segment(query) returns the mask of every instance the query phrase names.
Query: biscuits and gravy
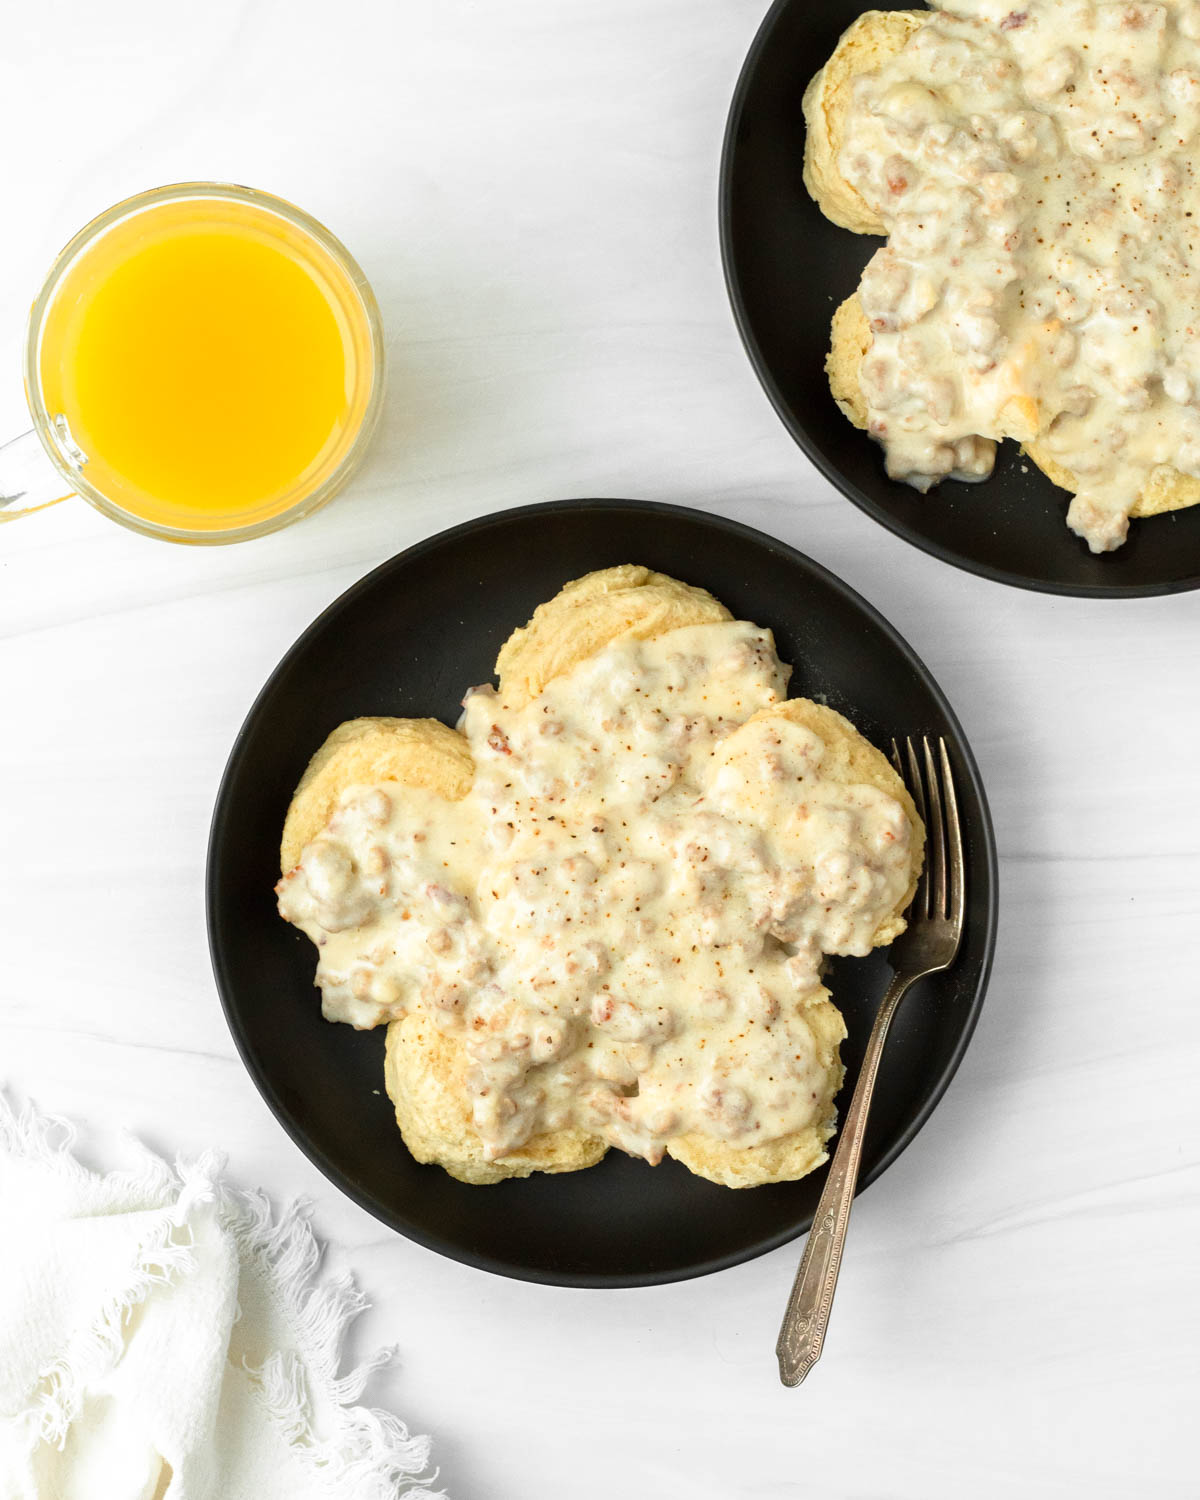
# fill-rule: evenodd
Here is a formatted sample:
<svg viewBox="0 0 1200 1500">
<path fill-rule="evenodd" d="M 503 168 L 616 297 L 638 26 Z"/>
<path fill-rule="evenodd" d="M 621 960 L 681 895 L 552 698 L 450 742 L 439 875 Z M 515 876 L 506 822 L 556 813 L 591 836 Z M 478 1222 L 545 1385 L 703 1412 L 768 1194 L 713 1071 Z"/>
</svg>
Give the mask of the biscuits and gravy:
<svg viewBox="0 0 1200 1500">
<path fill-rule="evenodd" d="M 1200 502 L 1200 185 L 1194 165 L 1200 142 L 1200 5 L 1191 0 L 1097 4 L 1092 0 L 941 0 L 929 11 L 868 11 L 851 26 L 805 93 L 805 184 L 825 214 L 839 226 L 888 238 L 863 271 L 858 290 L 835 313 L 827 371 L 835 399 L 847 417 L 883 445 L 888 475 L 925 491 L 945 478 L 980 480 L 990 475 L 998 440 L 1014 437 L 1053 482 L 1073 492 L 1067 523 L 1097 553 L 1121 546 L 1131 519 Z"/>
<path fill-rule="evenodd" d="M 834 1125 L 844 1024 L 820 978 L 826 954 L 862 954 L 900 934 L 921 866 L 925 831 L 903 784 L 885 757 L 829 706 L 785 696 L 790 669 L 779 661 L 770 631 L 732 616 L 711 594 L 640 566 L 606 568 L 567 585 L 506 642 L 497 661 L 498 684 L 470 689 L 457 731 L 432 720 L 362 719 L 340 726 L 317 752 L 294 794 L 282 838 L 279 911 L 314 940 L 324 1016 L 362 1028 L 388 1026 L 385 1078 L 408 1149 L 468 1183 L 589 1167 L 612 1145 L 654 1163 L 667 1153 L 710 1180 L 737 1187 L 800 1177 L 821 1163 Z"/>
</svg>

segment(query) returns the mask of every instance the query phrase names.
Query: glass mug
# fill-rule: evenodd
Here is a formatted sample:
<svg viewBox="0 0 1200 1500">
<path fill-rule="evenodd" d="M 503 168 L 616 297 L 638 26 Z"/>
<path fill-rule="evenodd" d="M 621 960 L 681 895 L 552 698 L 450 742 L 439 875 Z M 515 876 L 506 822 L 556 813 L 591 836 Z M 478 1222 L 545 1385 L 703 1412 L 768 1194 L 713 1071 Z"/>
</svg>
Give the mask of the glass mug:
<svg viewBox="0 0 1200 1500">
<path fill-rule="evenodd" d="M 113 519 L 146 535 L 191 544 L 227 543 L 267 534 L 319 508 L 345 484 L 362 460 L 380 413 L 384 381 L 384 348 L 380 313 L 367 279 L 343 245 L 314 219 L 286 201 L 249 188 L 217 183 L 185 183 L 151 190 L 125 200 L 93 220 L 60 253 L 32 307 L 25 344 L 25 388 L 33 429 L 0 448 L 0 506 L 19 506 L 22 515 L 73 493 Z"/>
</svg>

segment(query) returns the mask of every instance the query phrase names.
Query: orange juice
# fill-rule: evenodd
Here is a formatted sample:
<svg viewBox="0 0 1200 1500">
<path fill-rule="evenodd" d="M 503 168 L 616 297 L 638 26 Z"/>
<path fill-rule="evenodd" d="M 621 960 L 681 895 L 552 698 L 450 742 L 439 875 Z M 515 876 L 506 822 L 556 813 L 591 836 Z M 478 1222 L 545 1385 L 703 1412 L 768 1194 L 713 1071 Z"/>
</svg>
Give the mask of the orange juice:
<svg viewBox="0 0 1200 1500">
<path fill-rule="evenodd" d="M 48 419 L 89 485 L 112 504 L 155 527 L 201 532 L 256 527 L 317 491 L 342 464 L 362 425 L 379 371 L 373 369 L 372 329 L 359 287 L 337 255 L 290 220 L 265 207 L 232 198 L 200 197 L 154 204 L 115 222 L 69 265 L 46 315 L 38 355 L 38 378 Z"/>
</svg>

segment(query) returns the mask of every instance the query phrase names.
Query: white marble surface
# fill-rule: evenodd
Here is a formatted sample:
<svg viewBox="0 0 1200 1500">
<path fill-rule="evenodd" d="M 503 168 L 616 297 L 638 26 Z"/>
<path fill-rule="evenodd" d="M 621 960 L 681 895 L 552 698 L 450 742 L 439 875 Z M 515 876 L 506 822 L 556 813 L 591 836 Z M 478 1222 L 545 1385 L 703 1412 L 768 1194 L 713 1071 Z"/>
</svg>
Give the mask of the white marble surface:
<svg viewBox="0 0 1200 1500">
<path fill-rule="evenodd" d="M 375 283 L 388 328 L 393 377 L 381 439 L 355 487 L 320 515 L 280 535 L 232 549 L 176 549 L 128 534 L 77 502 L 0 529 L 0 1069 L 12 1087 L 101 1131 L 126 1123 L 169 1152 L 221 1144 L 241 1181 L 311 1198 L 336 1264 L 352 1263 L 374 1302 L 357 1342 L 397 1341 L 401 1358 L 375 1391 L 433 1437 L 444 1483 L 455 1500 L 596 1500 L 609 1496 L 957 1500 L 961 1497 L 1200 1495 L 1194 1436 L 1200 1339 L 1200 931 L 1196 657 L 1200 595 L 1109 605 L 1026 595 L 952 571 L 892 538 L 840 498 L 791 444 L 749 371 L 724 298 L 715 231 L 716 168 L 727 102 L 765 0 L 209 0 L 197 7 L 143 0 L 45 0 L 8 7 L 0 85 L 6 224 L 0 240 L 0 430 L 23 427 L 18 354 L 24 310 L 55 249 L 93 213 L 137 188 L 197 176 L 259 184 L 306 205 L 347 241 Z M 310 617 L 369 567 L 416 539 L 475 514 L 539 499 L 588 494 L 665 498 L 729 513 L 806 549 L 874 601 L 932 667 L 961 715 L 990 791 L 1002 860 L 1002 932 L 989 1003 L 957 1081 L 915 1145 L 859 1202 L 825 1359 L 801 1391 L 779 1388 L 771 1352 L 796 1248 L 694 1283 L 617 1293 L 549 1290 L 487 1277 L 396 1238 L 326 1184 L 278 1128 L 237 1061 L 215 997 L 203 936 L 202 873 L 209 809 L 231 739 L 261 681 Z"/>
</svg>

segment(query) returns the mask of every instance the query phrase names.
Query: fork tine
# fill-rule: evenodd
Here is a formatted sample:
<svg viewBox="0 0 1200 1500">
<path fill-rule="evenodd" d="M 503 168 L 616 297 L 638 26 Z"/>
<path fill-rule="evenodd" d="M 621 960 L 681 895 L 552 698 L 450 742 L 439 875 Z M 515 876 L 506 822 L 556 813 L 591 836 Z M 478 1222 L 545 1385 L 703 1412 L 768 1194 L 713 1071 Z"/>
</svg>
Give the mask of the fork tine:
<svg viewBox="0 0 1200 1500">
<path fill-rule="evenodd" d="M 927 823 L 927 855 L 931 868 L 931 916 L 940 917 L 947 916 L 947 888 L 944 822 L 938 776 L 928 735 L 922 737 L 922 742 L 930 816 Z"/>
<path fill-rule="evenodd" d="M 946 814 L 946 827 L 949 857 L 949 877 L 950 895 L 949 916 L 954 925 L 961 930 L 965 909 L 965 858 L 953 774 L 944 738 L 939 738 L 939 745 Z"/>
<path fill-rule="evenodd" d="M 894 736 L 891 741 L 891 753 L 890 758 L 893 765 L 902 782 L 908 787 L 909 779 L 903 760 L 900 747 Z"/>
<path fill-rule="evenodd" d="M 907 909 L 910 916 L 914 919 L 925 911 L 926 904 L 926 891 L 925 872 L 923 867 Z M 891 741 L 891 761 L 902 782 L 907 788 L 910 784 L 910 778 L 907 773 L 897 740 L 893 737 Z"/>
<path fill-rule="evenodd" d="M 926 817 L 926 806 L 923 780 L 912 737 L 907 737 L 905 741 L 907 768 L 907 782 L 919 815 L 924 823 Z"/>
<path fill-rule="evenodd" d="M 905 779 L 922 823 L 927 823 L 926 804 L 922 777 L 912 738 L 906 736 L 905 745 L 907 772 Z M 926 856 L 917 890 L 911 908 L 914 916 L 930 916 L 930 862 Z"/>
</svg>

